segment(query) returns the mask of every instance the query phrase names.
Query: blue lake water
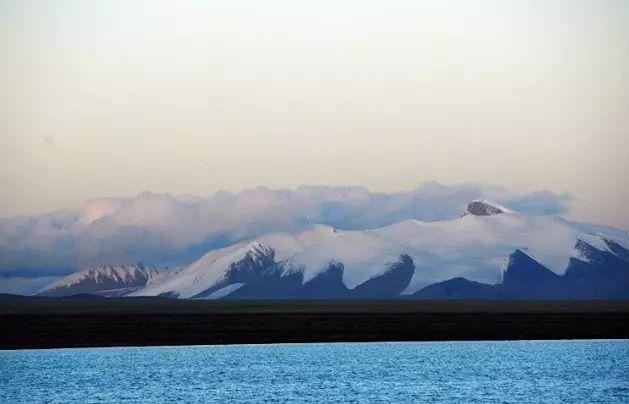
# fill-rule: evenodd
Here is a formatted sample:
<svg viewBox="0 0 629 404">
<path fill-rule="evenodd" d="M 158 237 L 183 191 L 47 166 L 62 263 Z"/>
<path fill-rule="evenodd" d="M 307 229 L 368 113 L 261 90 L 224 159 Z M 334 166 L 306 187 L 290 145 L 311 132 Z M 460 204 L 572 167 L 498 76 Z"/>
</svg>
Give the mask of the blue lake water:
<svg viewBox="0 0 629 404">
<path fill-rule="evenodd" d="M 71 349 L 0 351 L 0 402 L 219 402 L 232 401 L 383 402 L 518 402 L 629 403 L 629 340 L 616 341 L 556 341 L 312 344 Z"/>
</svg>

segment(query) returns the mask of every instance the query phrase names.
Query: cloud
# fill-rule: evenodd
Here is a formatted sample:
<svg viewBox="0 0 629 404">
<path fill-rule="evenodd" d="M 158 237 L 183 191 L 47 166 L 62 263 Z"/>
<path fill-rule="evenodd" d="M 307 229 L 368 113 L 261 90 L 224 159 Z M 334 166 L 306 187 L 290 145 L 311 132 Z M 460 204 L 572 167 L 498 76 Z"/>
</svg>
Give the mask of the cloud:
<svg viewBox="0 0 629 404">
<path fill-rule="evenodd" d="M 541 191 L 528 195 L 526 195 L 507 201 L 510 207 L 522 213 L 548 215 L 556 215 L 565 212 L 568 205 L 574 199 L 571 195 L 566 193 L 562 194 L 555 194 L 548 191 Z"/>
<path fill-rule="evenodd" d="M 78 209 L 58 211 L 31 217 L 17 217 L 0 220 L 0 276 L 47 276 L 63 274 L 88 265 L 101 264 L 123 264 L 143 262 L 159 265 L 178 265 L 189 262 L 210 249 L 264 233 L 300 230 L 314 223 L 322 223 L 344 229 L 362 229 L 379 227 L 409 218 L 428 221 L 456 218 L 463 212 L 468 202 L 477 198 L 492 199 L 514 209 L 530 214 L 558 214 L 565 211 L 572 197 L 545 191 L 520 195 L 505 188 L 470 184 L 444 185 L 430 181 L 411 191 L 388 194 L 372 192 L 362 187 L 301 186 L 295 189 L 270 189 L 262 187 L 245 190 L 235 194 L 220 192 L 210 197 L 176 196 L 146 192 L 132 198 L 107 198 L 88 201 Z"/>
</svg>

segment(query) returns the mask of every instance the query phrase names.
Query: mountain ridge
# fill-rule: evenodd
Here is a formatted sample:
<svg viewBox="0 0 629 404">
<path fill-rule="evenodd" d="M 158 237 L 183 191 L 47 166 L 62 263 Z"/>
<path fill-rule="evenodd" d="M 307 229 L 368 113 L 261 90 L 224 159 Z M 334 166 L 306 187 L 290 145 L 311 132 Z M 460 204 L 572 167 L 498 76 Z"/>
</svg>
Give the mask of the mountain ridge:
<svg viewBox="0 0 629 404">
<path fill-rule="evenodd" d="M 36 295 L 52 297 L 73 295 L 90 294 L 99 295 L 107 297 L 125 296 L 139 289 L 144 287 L 152 281 L 155 281 L 162 275 L 159 270 L 155 267 L 142 264 L 134 265 L 106 265 L 89 267 L 59 279 L 48 285 L 37 292 Z"/>
<path fill-rule="evenodd" d="M 210 251 L 191 264 L 145 284 L 121 294 L 131 296 L 164 296 L 182 298 L 274 299 L 287 298 L 408 298 L 431 286 L 429 295 L 438 295 L 438 289 L 444 299 L 464 293 L 459 288 L 490 290 L 484 285 L 499 286 L 496 296 L 508 298 L 533 298 L 583 296 L 588 298 L 598 296 L 587 288 L 589 281 L 615 298 L 625 296 L 628 285 L 624 270 L 629 252 L 623 245 L 629 245 L 626 239 L 614 240 L 598 231 L 588 231 L 585 225 L 575 226 L 560 218 L 524 215 L 490 201 L 473 200 L 463 215 L 457 219 L 434 222 L 406 220 L 372 230 L 344 231 L 325 225 L 313 225 L 299 233 L 272 233 L 223 248 Z M 563 284 L 582 290 L 571 294 Z M 610 281 L 602 280 L 601 273 L 608 277 Z"/>
</svg>

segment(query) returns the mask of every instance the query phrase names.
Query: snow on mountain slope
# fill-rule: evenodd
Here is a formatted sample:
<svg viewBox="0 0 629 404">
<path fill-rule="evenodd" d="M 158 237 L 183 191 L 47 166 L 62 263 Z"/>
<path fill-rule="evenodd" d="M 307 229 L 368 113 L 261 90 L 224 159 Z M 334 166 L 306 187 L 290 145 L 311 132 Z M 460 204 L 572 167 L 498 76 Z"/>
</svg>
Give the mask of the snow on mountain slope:
<svg viewBox="0 0 629 404">
<path fill-rule="evenodd" d="M 97 294 L 105 296 L 123 296 L 146 286 L 154 282 L 159 282 L 166 277 L 154 267 L 139 264 L 137 265 L 130 265 L 112 266 L 112 265 L 92 267 L 84 269 L 56 280 L 52 283 L 38 291 L 36 295 L 47 296 L 68 296 L 78 294 Z"/>
<path fill-rule="evenodd" d="M 426 285 L 460 276 L 476 281 L 488 283 L 500 282 L 510 254 L 517 249 L 524 249 L 539 262 L 559 275 L 564 273 L 571 257 L 577 254 L 574 247 L 579 239 L 584 241 L 599 249 L 609 250 L 602 236 L 595 233 L 587 233 L 572 226 L 565 221 L 554 217 L 521 215 L 504 208 L 500 213 L 476 215 L 470 212 L 458 219 L 438 222 L 405 221 L 374 230 L 347 232 L 339 232 L 335 238 L 312 246 L 292 257 L 295 264 L 304 266 L 304 282 L 312 278 L 330 259 L 342 262 L 345 266 L 343 281 L 349 288 L 353 288 L 381 272 L 393 260 L 402 253 L 410 254 L 417 269 L 405 293 L 411 293 Z M 628 237 L 619 241 L 626 246 Z"/>
<path fill-rule="evenodd" d="M 133 294 L 135 296 L 171 296 L 183 298 L 193 297 L 201 293 L 206 291 L 217 284 L 225 275 L 230 265 L 241 261 L 249 257 L 253 260 L 260 260 L 266 254 L 272 254 L 271 250 L 257 242 L 254 242 L 243 245 L 239 244 L 225 248 L 212 251 L 201 258 L 189 266 L 184 268 L 164 282 L 154 285 L 152 285 Z"/>
<path fill-rule="evenodd" d="M 328 226 L 316 225 L 312 229 L 296 234 L 272 234 L 260 238 L 252 242 L 243 242 L 224 248 L 211 251 L 190 265 L 182 269 L 164 282 L 149 286 L 133 294 L 135 296 L 148 296 L 171 295 L 183 298 L 194 297 L 217 285 L 225 276 L 231 264 L 240 262 L 247 257 L 258 259 L 266 257 L 274 260 L 281 261 L 306 248 L 330 238 L 334 235 L 334 229 Z"/>
<path fill-rule="evenodd" d="M 353 289 L 367 281 L 384 273 L 406 253 L 412 258 L 415 268 L 410 282 L 403 293 L 411 294 L 428 285 L 461 276 L 471 281 L 494 284 L 500 283 L 511 254 L 519 249 L 556 274 L 561 275 L 565 272 L 571 258 L 583 258 L 583 254 L 575 247 L 580 240 L 602 251 L 611 251 L 605 240 L 613 233 L 613 241 L 625 246 L 629 246 L 629 235 L 618 230 L 574 224 L 556 217 L 523 215 L 488 201 L 474 201 L 469 204 L 467 212 L 458 219 L 438 222 L 404 221 L 374 230 L 350 231 L 339 231 L 327 226 L 315 226 L 310 230 L 296 234 L 270 234 L 251 241 L 211 252 L 162 283 L 155 284 L 138 291 L 133 295 L 168 295 L 181 297 L 210 296 L 219 288 L 224 288 L 231 283 L 247 283 L 247 272 L 264 275 L 265 268 L 275 267 L 285 276 L 301 272 L 305 285 L 327 268 L 331 262 L 343 263 L 342 281 L 349 289 Z M 225 289 L 225 296 L 233 289 Z"/>
</svg>

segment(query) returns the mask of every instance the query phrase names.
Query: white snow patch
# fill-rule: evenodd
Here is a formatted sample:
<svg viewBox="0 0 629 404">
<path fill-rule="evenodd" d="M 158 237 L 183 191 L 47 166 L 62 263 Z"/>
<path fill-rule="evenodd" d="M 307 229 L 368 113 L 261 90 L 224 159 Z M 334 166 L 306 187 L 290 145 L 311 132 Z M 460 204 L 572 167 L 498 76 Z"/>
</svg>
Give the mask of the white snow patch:
<svg viewBox="0 0 629 404">
<path fill-rule="evenodd" d="M 248 243 L 240 243 L 224 248 L 211 251 L 206 254 L 190 265 L 180 270 L 175 277 L 173 276 L 163 282 L 151 285 L 146 288 L 132 294 L 134 296 L 156 296 L 168 293 L 175 293 L 181 298 L 188 298 L 199 294 L 214 286 L 223 280 L 230 265 L 234 262 L 240 261 L 249 253 L 255 253 L 260 247 L 259 243 L 253 242 Z"/>
<path fill-rule="evenodd" d="M 215 291 L 209 295 L 203 298 L 206 299 L 219 299 L 225 297 L 239 289 L 246 284 L 244 283 L 234 283 L 229 285 Z"/>
</svg>

